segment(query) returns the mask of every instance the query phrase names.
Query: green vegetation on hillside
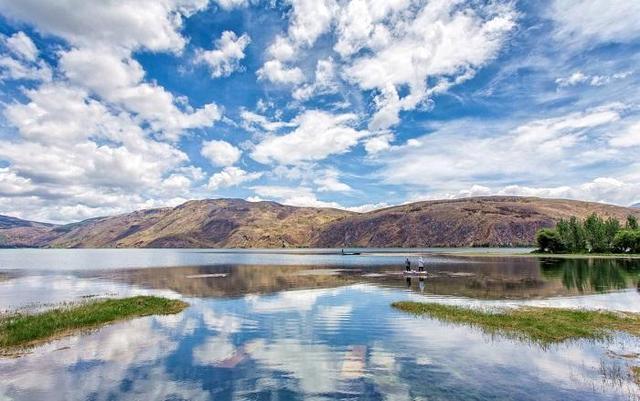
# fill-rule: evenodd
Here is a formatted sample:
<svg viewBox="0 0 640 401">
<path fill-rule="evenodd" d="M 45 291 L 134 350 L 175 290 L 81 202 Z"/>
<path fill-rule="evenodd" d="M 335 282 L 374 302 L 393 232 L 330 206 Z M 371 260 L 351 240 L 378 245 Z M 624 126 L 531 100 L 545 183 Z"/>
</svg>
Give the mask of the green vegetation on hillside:
<svg viewBox="0 0 640 401">
<path fill-rule="evenodd" d="M 640 230 L 637 217 L 629 215 L 626 223 L 623 227 L 619 221 L 611 217 L 606 220 L 594 213 L 582 221 L 573 216 L 568 220 L 561 219 L 554 229 L 545 228 L 538 231 L 536 237 L 538 247 L 540 252 L 555 253 L 640 253 Z"/>
<path fill-rule="evenodd" d="M 539 343 L 544 345 L 578 339 L 602 339 L 606 337 L 613 331 L 621 331 L 640 337 L 640 318 L 639 314 L 549 308 L 521 308 L 496 312 L 491 312 L 463 307 L 446 305 L 435 303 L 403 302 L 396 302 L 391 305 L 400 310 L 418 315 L 424 315 L 445 322 L 469 325 L 480 328 L 488 333 L 501 335 Z"/>
<path fill-rule="evenodd" d="M 182 311 L 188 304 L 179 300 L 174 300 L 151 296 L 137 296 L 123 299 L 112 299 L 96 301 L 58 308 L 35 314 L 14 314 L 6 316 L 0 318 L 0 353 L 5 350 L 21 346 L 27 346 L 81 330 L 93 328 L 106 324 L 129 318 L 151 315 L 175 314 Z"/>
</svg>

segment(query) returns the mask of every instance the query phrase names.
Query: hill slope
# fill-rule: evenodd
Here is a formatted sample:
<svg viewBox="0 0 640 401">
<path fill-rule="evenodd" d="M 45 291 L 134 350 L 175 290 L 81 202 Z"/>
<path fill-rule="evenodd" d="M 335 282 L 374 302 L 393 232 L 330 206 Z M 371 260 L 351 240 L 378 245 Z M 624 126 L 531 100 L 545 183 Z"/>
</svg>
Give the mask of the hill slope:
<svg viewBox="0 0 640 401">
<path fill-rule="evenodd" d="M 640 210 L 597 203 L 568 200 L 516 197 L 479 197 L 459 199 L 419 202 L 375 211 L 355 216 L 350 219 L 331 224 L 323 230 L 317 241 L 318 245 L 333 247 L 348 243 L 354 246 L 387 247 L 458 246 L 512 246 L 533 244 L 536 231 L 541 228 L 554 226 L 558 219 L 576 216 L 582 219 L 594 212 L 604 216 L 611 216 L 623 222 L 630 213 L 640 217 Z"/>
<path fill-rule="evenodd" d="M 3 217 L 0 218 L 0 235 L 4 246 L 95 247 L 201 247 L 224 248 L 337 247 L 417 247 L 440 246 L 511 246 L 532 244 L 537 230 L 542 227 L 553 226 L 559 218 L 567 218 L 573 215 L 583 218 L 594 212 L 624 220 L 630 213 L 640 217 L 640 210 L 596 203 L 565 200 L 513 197 L 480 197 L 460 199 L 420 202 L 383 209 L 366 213 L 358 213 L 335 209 L 293 207 L 271 202 L 249 202 L 237 199 L 200 200 L 187 202 L 177 207 L 144 210 L 117 216 L 92 219 L 73 224 L 57 226 Z"/>
<path fill-rule="evenodd" d="M 30 221 L 8 216 L 0 215 L 0 247 L 32 247 L 45 246 L 51 241 L 58 235 L 52 230 L 56 227 L 51 224 Z"/>
</svg>

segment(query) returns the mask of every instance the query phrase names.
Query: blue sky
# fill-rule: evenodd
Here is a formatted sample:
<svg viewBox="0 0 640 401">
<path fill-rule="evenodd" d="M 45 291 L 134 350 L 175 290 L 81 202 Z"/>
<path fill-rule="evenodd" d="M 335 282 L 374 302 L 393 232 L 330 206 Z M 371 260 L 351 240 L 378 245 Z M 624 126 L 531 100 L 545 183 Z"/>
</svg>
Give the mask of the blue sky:
<svg viewBox="0 0 640 401">
<path fill-rule="evenodd" d="M 625 0 L 472 1 L 380 0 L 149 0 L 104 2 L 24 0 L 0 0 L 0 213 L 53 222 L 65 222 L 145 208 L 177 205 L 189 199 L 226 197 L 276 201 L 292 205 L 348 208 L 359 211 L 419 200 L 498 194 L 569 198 L 629 205 L 640 201 L 640 70 L 640 2 Z"/>
</svg>

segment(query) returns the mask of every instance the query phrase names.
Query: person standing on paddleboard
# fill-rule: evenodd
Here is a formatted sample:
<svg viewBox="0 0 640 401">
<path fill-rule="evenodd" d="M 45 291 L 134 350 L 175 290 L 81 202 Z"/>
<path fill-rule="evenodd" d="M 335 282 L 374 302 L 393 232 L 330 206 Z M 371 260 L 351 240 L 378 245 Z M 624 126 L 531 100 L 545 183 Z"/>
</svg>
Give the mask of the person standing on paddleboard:
<svg viewBox="0 0 640 401">
<path fill-rule="evenodd" d="M 424 260 L 422 256 L 420 256 L 418 260 L 418 271 L 422 272 L 423 270 L 424 272 Z"/>
<path fill-rule="evenodd" d="M 409 272 L 411 271 L 411 263 L 408 257 L 407 257 L 405 261 L 406 271 Z"/>
</svg>

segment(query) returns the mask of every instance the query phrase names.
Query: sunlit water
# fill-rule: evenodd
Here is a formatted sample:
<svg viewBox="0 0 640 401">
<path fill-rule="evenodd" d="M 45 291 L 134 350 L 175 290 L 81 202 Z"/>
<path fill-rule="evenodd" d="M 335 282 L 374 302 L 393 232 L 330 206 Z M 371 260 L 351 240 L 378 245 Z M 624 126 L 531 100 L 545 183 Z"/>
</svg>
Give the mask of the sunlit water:
<svg viewBox="0 0 640 401">
<path fill-rule="evenodd" d="M 333 249 L 295 253 L 225 252 L 177 250 L 0 250 L 0 311 L 37 310 L 68 301 L 145 294 L 185 299 L 191 306 L 179 315 L 142 318 L 115 324 L 90 333 L 63 338 L 38 347 L 20 358 L 0 359 L 0 400 L 443 400 L 640 400 L 640 388 L 632 381 L 631 366 L 640 366 L 640 339 L 619 334 L 604 342 L 578 341 L 542 348 L 538 345 L 483 333 L 480 329 L 408 315 L 390 308 L 390 302 L 411 299 L 493 308 L 524 305 L 572 307 L 640 312 L 640 260 L 546 260 L 513 257 L 479 258 L 427 256 L 430 278 L 406 280 L 401 274 L 405 255 L 370 253 L 352 256 L 335 255 Z"/>
</svg>

